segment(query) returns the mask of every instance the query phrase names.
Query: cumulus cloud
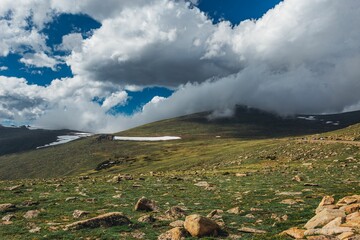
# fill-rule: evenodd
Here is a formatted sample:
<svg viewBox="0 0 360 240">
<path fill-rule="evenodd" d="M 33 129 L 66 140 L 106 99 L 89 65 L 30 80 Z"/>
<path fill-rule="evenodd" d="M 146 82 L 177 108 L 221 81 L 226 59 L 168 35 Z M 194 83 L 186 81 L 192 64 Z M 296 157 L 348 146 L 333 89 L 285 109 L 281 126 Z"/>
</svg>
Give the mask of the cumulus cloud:
<svg viewBox="0 0 360 240">
<path fill-rule="evenodd" d="M 80 51 L 83 39 L 82 34 L 80 33 L 72 33 L 62 37 L 62 42 L 57 48 L 58 50 L 67 51 Z"/>
<path fill-rule="evenodd" d="M 67 61 L 74 73 L 85 77 L 102 81 L 109 81 L 119 84 L 152 85 L 169 86 L 174 87 L 189 82 L 201 82 L 212 77 L 226 76 L 239 70 L 241 66 L 232 52 L 226 47 L 219 46 L 214 54 L 207 54 L 208 38 L 217 33 L 218 29 L 224 26 L 229 27 L 229 23 L 223 23 L 219 26 L 214 24 L 198 8 L 189 8 L 189 4 L 183 1 L 178 2 L 159 0 L 155 4 L 126 9 L 114 18 L 104 20 L 100 29 L 96 30 L 91 38 L 84 41 L 81 52 L 74 52 Z"/>
<path fill-rule="evenodd" d="M 56 65 L 59 64 L 59 61 L 53 58 L 49 57 L 46 53 L 42 52 L 38 52 L 40 53 L 36 53 L 32 54 L 33 53 L 24 54 L 20 61 L 21 62 L 28 66 L 35 67 L 45 67 L 50 68 L 54 71 L 56 71 Z"/>
<path fill-rule="evenodd" d="M 191 7 L 187 1 L 145 0 L 121 1 L 109 0 L 113 5 L 102 4 L 99 8 L 98 1 L 48 1 L 51 11 L 40 11 L 37 25 L 47 21 L 52 12 L 86 13 L 101 22 L 102 26 L 88 39 L 82 40 L 79 35 L 73 34 L 63 37 L 62 47 L 71 53 L 66 60 L 75 74 L 74 78 L 55 80 L 47 87 L 28 85 L 24 79 L 0 79 L 3 84 L 0 89 L 0 115 L 8 118 L 25 117 L 36 120 L 36 124 L 51 128 L 71 128 L 101 132 L 113 132 L 157 120 L 202 111 L 215 110 L 211 117 L 230 115 L 237 103 L 285 114 L 337 112 L 360 109 L 360 49 L 360 2 L 356 0 L 337 1 L 333 0 L 285 0 L 258 20 L 248 20 L 234 26 L 225 21 L 214 25 L 197 7 Z M 177 91 L 169 98 L 155 97 L 133 116 L 115 116 L 107 114 L 107 110 L 118 104 L 126 104 L 127 95 L 124 89 L 135 89 L 153 85 L 170 86 Z M 39 52 L 45 52 L 44 37 L 37 31 L 30 32 L 23 29 L 25 37 L 33 34 L 32 39 L 38 39 L 38 45 L 24 40 L 16 42 L 13 33 L 5 33 L 3 38 L 8 40 L 0 42 L 0 54 L 6 54 L 12 48 L 26 43 Z M 95 95 L 106 100 L 102 105 L 92 102 Z M 0 23 L 6 31 L 6 20 L 2 19 Z"/>
</svg>

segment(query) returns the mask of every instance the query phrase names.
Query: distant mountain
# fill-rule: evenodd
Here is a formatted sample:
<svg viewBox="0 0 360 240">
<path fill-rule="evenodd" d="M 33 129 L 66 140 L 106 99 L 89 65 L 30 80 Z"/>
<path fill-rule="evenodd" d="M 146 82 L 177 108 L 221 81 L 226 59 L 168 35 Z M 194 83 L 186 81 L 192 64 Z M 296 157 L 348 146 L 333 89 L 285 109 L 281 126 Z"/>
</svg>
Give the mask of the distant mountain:
<svg viewBox="0 0 360 240">
<path fill-rule="evenodd" d="M 5 127 L 0 124 L 0 156 L 2 155 L 21 152 L 37 149 L 35 148 L 57 141 L 58 136 L 65 135 L 73 134 L 75 131 L 67 130 L 54 130 L 34 129 L 30 129 L 26 126 L 16 127 Z"/>
<path fill-rule="evenodd" d="M 82 174 L 99 174 L 125 172 L 142 173 L 152 171 L 163 171 L 177 169 L 190 169 L 200 167 L 209 163 L 220 163 L 225 159 L 236 159 L 246 151 L 255 158 L 259 158 L 264 154 L 258 149 L 263 148 L 273 149 L 289 141 L 296 142 L 295 138 L 320 133 L 326 137 L 349 139 L 346 135 L 351 135 L 352 139 L 358 139 L 359 124 L 346 129 L 346 127 L 360 122 L 360 111 L 329 115 L 300 115 L 283 118 L 275 114 L 255 109 L 243 107 L 238 107 L 234 117 L 209 120 L 209 111 L 156 122 L 111 135 L 97 135 L 80 139 L 66 144 L 14 154 L 0 156 L 0 179 L 39 178 L 46 178 Z M 5 132 L 9 132 L 1 140 L 0 146 L 5 150 L 14 152 L 30 150 L 55 140 L 57 136 L 67 134 L 69 130 L 56 131 L 2 128 L 0 132 L 3 137 Z M 115 141 L 115 136 L 151 137 L 162 136 L 180 136 L 182 140 L 153 142 Z"/>
</svg>

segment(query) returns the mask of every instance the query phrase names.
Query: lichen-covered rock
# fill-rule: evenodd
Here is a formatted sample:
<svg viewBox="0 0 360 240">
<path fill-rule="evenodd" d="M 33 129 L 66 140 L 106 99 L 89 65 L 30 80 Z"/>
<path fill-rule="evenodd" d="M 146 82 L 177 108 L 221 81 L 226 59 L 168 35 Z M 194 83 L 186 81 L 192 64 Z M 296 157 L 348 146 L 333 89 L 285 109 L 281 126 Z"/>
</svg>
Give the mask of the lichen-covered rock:
<svg viewBox="0 0 360 240">
<path fill-rule="evenodd" d="M 194 237 L 212 236 L 216 236 L 217 235 L 220 228 L 218 224 L 214 221 L 208 218 L 201 216 L 197 214 L 195 214 L 186 217 L 184 224 L 185 229 Z"/>
</svg>

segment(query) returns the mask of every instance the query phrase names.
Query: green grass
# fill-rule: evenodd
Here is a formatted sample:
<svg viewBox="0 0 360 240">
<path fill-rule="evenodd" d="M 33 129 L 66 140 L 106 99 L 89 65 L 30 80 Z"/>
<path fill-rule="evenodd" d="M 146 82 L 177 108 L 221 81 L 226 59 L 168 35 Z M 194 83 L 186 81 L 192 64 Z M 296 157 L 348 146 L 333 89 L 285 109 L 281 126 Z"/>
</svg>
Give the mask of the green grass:
<svg viewBox="0 0 360 240">
<path fill-rule="evenodd" d="M 359 147 L 340 143 L 304 142 L 298 140 L 299 132 L 306 125 L 298 125 L 293 132 L 284 135 L 271 128 L 265 130 L 260 120 L 255 124 L 243 123 L 246 128 L 236 124 L 202 122 L 195 116 L 163 121 L 127 131 L 120 135 L 144 136 L 163 135 L 180 135 L 184 138 L 178 141 L 158 142 L 137 142 L 99 141 L 94 137 L 78 140 L 68 144 L 30 152 L 0 157 L 0 189 L 20 184 L 24 185 L 17 191 L 0 190 L 0 203 L 12 203 L 17 205 L 18 209 L 12 213 L 17 216 L 10 225 L 0 225 L 0 239 L 132 239 L 127 233 L 138 231 L 145 234 L 145 239 L 157 239 L 158 235 L 170 229 L 168 221 L 157 221 L 153 223 L 140 223 L 136 220 L 145 213 L 133 211 L 136 200 L 143 196 L 157 201 L 161 211 L 152 214 L 156 217 L 161 216 L 171 206 L 179 205 L 187 208 L 187 214 L 196 213 L 206 215 L 214 209 L 224 210 L 225 231 L 231 234 L 241 234 L 244 239 L 287 239 L 277 235 L 284 230 L 295 226 L 302 227 L 314 214 L 314 210 L 324 195 L 333 195 L 338 199 L 346 195 L 359 194 L 360 188 L 360 156 Z M 75 221 L 71 213 L 77 209 L 89 211 L 91 217 L 104 213 L 114 211 L 122 212 L 131 219 L 132 224 L 128 226 L 70 231 L 63 231 L 62 226 Z M 325 136 L 351 136 L 360 129 L 358 125 L 333 132 L 321 133 Z M 258 235 L 239 233 L 240 227 L 251 227 L 268 231 L 266 235 Z M 116 183 L 109 181 L 118 173 L 131 173 L 135 179 Z M 34 209 L 43 210 L 38 218 L 26 220 L 22 217 L 26 211 Z M 93 170 L 103 161 L 119 161 L 116 165 L 99 171 Z M 216 187 L 209 191 L 193 184 L 198 181 L 206 181 Z M 245 212 L 239 215 L 230 214 L 225 211 L 237 206 Z M 298 199 L 299 203 L 292 205 L 286 205 L 279 202 L 285 199 Z M 301 196 L 282 196 L 279 192 L 302 192 Z M 38 205 L 29 207 L 22 205 L 26 200 L 39 201 Z M 40 233 L 29 233 L 29 229 L 35 225 L 41 227 Z M 288 220 L 279 222 L 271 216 L 279 216 L 288 215 Z M 291 181 L 296 174 L 302 176 L 303 182 Z M 317 183 L 318 187 L 304 186 L 304 183 Z M 248 173 L 247 177 L 237 177 L 235 173 Z M 248 139 L 249 132 L 256 133 L 254 139 Z M 64 201 L 69 197 L 77 197 L 75 201 Z M 113 196 L 122 193 L 122 198 L 116 200 Z M 89 179 L 81 180 L 80 175 L 88 175 Z M 50 223 L 57 223 L 57 229 L 52 228 Z M 256 218 L 247 218 L 246 214 L 252 214 Z M 8 213 L 0 213 L 1 218 Z M 307 129 L 305 133 L 314 132 Z M 253 116 L 246 121 L 254 120 Z M 256 212 L 253 208 L 261 209 Z"/>
</svg>

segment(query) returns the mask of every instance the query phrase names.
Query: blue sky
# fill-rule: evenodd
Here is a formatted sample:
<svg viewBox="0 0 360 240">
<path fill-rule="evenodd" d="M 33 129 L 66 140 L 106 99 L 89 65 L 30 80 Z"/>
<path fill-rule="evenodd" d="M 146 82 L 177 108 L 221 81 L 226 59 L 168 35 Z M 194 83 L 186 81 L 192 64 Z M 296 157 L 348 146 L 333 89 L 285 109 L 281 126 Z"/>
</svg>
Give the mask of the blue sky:
<svg viewBox="0 0 360 240">
<path fill-rule="evenodd" d="M 199 9 L 207 13 L 208 16 L 216 22 L 224 19 L 229 21 L 235 25 L 246 19 L 255 19 L 260 17 L 270 9 L 274 7 L 281 0 L 221 0 L 221 4 L 219 0 L 201 0 L 198 5 Z M 87 15 L 83 14 L 61 14 L 46 25 L 42 32 L 47 37 L 46 42 L 47 46 L 51 48 L 53 55 L 61 56 L 65 56 L 70 53 L 56 49 L 62 41 L 62 37 L 70 33 L 80 33 L 84 39 L 91 37 L 93 31 L 101 27 L 100 23 Z M 18 77 L 25 78 L 29 84 L 34 84 L 42 86 L 46 86 L 50 84 L 53 79 L 68 77 L 74 77 L 70 68 L 66 63 L 56 65 L 56 69 L 27 66 L 20 61 L 22 55 L 30 51 L 25 49 L 21 54 L 14 53 L 0 59 L 0 66 L 4 66 L 8 68 L 0 72 L 1 75 L 11 77 Z M 169 97 L 173 91 L 171 89 L 160 87 L 147 88 L 139 92 L 128 92 L 130 97 L 125 106 L 121 105 L 115 106 L 109 113 L 114 114 L 123 113 L 128 114 L 132 114 L 140 109 L 145 104 L 155 96 Z"/>
</svg>

